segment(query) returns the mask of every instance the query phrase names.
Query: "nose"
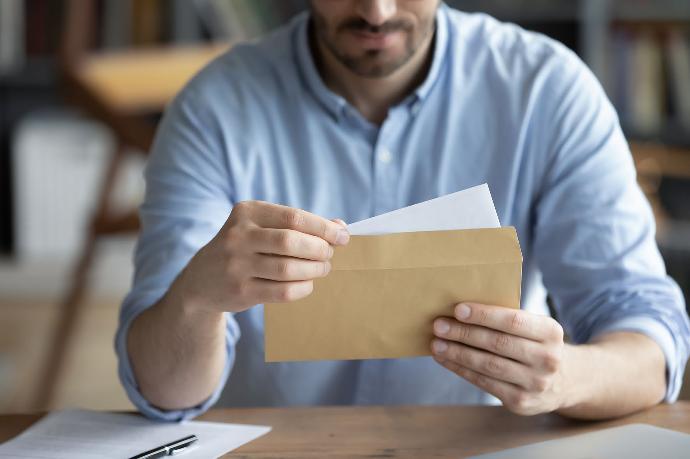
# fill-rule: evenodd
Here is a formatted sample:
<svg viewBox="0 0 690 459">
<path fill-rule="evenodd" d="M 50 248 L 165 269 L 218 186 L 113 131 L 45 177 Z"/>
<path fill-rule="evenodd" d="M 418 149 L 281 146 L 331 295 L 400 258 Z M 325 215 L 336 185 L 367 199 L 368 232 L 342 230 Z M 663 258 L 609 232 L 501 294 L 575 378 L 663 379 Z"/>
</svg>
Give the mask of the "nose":
<svg viewBox="0 0 690 459">
<path fill-rule="evenodd" d="M 394 17 L 397 11 L 397 0 L 361 0 L 357 2 L 357 13 L 370 24 L 376 26 L 380 26 L 390 19 Z"/>
</svg>

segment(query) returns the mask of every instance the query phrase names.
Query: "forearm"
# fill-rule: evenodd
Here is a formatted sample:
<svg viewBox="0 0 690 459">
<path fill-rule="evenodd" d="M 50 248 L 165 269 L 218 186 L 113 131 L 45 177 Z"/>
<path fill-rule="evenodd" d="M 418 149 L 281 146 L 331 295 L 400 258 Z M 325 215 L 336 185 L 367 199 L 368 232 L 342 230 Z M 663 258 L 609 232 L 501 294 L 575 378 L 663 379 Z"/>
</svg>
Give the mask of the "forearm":
<svg viewBox="0 0 690 459">
<path fill-rule="evenodd" d="M 601 419 L 622 416 L 655 405 L 663 399 L 666 390 L 665 359 L 660 347 L 651 339 L 638 333 L 616 332 L 602 336 L 594 342 L 582 345 L 565 345 L 563 357 L 562 394 L 565 400 L 565 407 L 557 411 L 564 416 L 585 419 Z"/>
<path fill-rule="evenodd" d="M 134 374 L 141 393 L 153 405 L 166 410 L 189 408 L 200 404 L 212 394 L 219 381 L 225 364 L 226 354 L 225 338 L 226 326 L 224 314 L 219 312 L 187 307 L 184 298 L 177 285 L 173 284 L 168 293 L 156 304 L 138 316 L 132 324 L 128 334 L 127 347 Z"/>
<path fill-rule="evenodd" d="M 258 201 L 243 201 L 235 204 L 227 221 L 214 237 L 194 255 L 162 300 L 136 318 L 128 332 L 127 349 L 140 392 L 151 404 L 164 409 L 179 409 L 193 407 L 207 400 L 219 383 L 227 357 L 225 312 L 238 313 L 258 304 L 295 301 L 308 295 L 313 291 L 313 280 L 328 275 L 334 245 L 346 245 L 350 237 L 342 221 L 331 221 L 302 210 Z"/>
</svg>

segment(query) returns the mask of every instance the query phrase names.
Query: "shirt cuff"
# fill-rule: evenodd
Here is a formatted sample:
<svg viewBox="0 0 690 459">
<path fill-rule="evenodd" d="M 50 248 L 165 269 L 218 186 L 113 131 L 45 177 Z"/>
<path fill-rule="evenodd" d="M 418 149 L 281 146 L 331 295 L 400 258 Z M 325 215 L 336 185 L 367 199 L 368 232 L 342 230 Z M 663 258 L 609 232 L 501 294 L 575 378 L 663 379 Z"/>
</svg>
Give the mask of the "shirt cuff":
<svg viewBox="0 0 690 459">
<path fill-rule="evenodd" d="M 118 356 L 118 371 L 119 377 L 129 399 L 143 415 L 154 420 L 176 422 L 193 418 L 203 413 L 216 403 L 229 376 L 235 357 L 235 343 L 238 336 L 237 325 L 232 317 L 226 313 L 227 328 L 226 333 L 226 356 L 225 363 L 220 380 L 210 397 L 197 406 L 179 410 L 163 410 L 151 404 L 141 393 L 136 382 L 128 355 L 126 340 L 129 329 L 134 319 L 145 310 L 161 298 L 165 292 L 157 292 L 144 295 L 138 298 L 137 305 L 131 305 L 122 315 L 119 327 L 116 334 L 115 343 L 115 349 Z"/>
<path fill-rule="evenodd" d="M 596 331 L 592 338 L 607 333 L 619 331 L 637 332 L 648 337 L 657 343 L 660 347 L 665 357 L 666 364 L 667 388 L 664 401 L 668 403 L 672 403 L 678 398 L 679 392 L 683 382 L 684 364 L 678 361 L 678 355 L 675 343 L 672 334 L 664 324 L 653 318 L 646 316 L 633 316 L 613 322 Z"/>
</svg>

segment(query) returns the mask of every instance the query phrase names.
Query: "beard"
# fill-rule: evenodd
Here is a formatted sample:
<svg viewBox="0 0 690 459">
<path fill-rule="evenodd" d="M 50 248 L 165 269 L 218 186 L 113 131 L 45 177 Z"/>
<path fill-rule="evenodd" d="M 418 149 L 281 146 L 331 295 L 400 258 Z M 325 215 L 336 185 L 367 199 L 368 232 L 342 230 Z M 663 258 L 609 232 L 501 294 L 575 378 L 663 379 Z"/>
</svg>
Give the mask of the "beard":
<svg viewBox="0 0 690 459">
<path fill-rule="evenodd" d="M 334 27 L 330 26 L 325 18 L 313 8 L 311 10 L 314 28 L 317 37 L 341 64 L 358 76 L 366 78 L 383 78 L 392 74 L 407 63 L 415 54 L 419 48 L 435 30 L 435 14 L 421 21 L 418 26 L 406 20 L 398 20 L 390 21 L 378 26 L 372 25 L 360 18 L 352 18 L 344 21 Z M 400 33 L 404 35 L 404 45 L 401 53 L 392 53 L 387 49 L 364 49 L 354 52 L 348 52 L 338 42 L 338 37 L 349 33 L 356 33 L 361 32 L 378 34 L 391 33 Z"/>
</svg>

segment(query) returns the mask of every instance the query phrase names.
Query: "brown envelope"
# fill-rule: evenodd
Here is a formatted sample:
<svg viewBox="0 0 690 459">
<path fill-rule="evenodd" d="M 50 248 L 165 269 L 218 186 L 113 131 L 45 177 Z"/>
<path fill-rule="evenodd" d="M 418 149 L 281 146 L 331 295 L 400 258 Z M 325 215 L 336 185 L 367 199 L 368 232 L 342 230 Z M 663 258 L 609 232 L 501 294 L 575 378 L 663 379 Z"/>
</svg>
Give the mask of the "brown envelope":
<svg viewBox="0 0 690 459">
<path fill-rule="evenodd" d="M 296 302 L 265 305 L 265 358 L 267 362 L 283 361 L 394 358 L 430 355 L 433 319 L 440 316 L 452 316 L 454 305 L 462 301 L 475 302 L 519 308 L 520 298 L 522 257 L 515 229 L 511 227 L 502 228 L 400 233 L 371 236 L 352 236 L 348 245 L 336 248 L 332 261 L 332 272 L 326 277 L 315 281 L 313 294 Z"/>
</svg>

